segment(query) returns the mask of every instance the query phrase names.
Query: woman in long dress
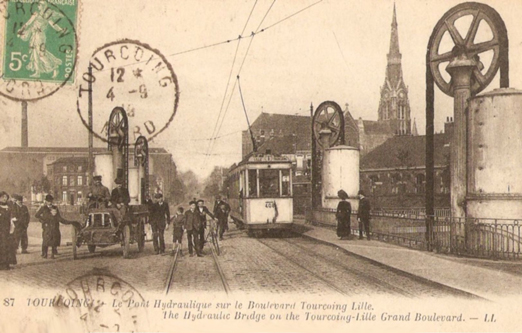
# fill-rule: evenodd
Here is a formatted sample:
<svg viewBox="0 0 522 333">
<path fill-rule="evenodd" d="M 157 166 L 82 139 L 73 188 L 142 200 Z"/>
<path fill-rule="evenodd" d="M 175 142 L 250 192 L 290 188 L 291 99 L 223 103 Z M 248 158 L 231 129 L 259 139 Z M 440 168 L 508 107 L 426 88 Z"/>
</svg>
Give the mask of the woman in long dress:
<svg viewBox="0 0 522 333">
<path fill-rule="evenodd" d="M 341 200 L 338 205 L 336 213 L 337 223 L 337 236 L 343 239 L 349 237 L 351 232 L 350 229 L 351 205 L 347 200 L 349 195 L 343 190 L 338 191 L 338 195 Z"/>
<path fill-rule="evenodd" d="M 56 78 L 58 74 L 58 67 L 62 64 L 62 60 L 58 58 L 47 49 L 46 32 L 49 26 L 55 30 L 60 32 L 64 30 L 52 21 L 53 15 L 48 12 L 55 13 L 51 9 L 46 7 L 44 3 L 40 2 L 38 5 L 38 10 L 34 12 L 29 20 L 22 26 L 18 32 L 19 37 L 25 41 L 29 41 L 29 59 L 27 67 L 28 70 L 34 72 L 31 76 L 37 78 L 44 73 L 53 73 L 52 78 Z"/>
</svg>

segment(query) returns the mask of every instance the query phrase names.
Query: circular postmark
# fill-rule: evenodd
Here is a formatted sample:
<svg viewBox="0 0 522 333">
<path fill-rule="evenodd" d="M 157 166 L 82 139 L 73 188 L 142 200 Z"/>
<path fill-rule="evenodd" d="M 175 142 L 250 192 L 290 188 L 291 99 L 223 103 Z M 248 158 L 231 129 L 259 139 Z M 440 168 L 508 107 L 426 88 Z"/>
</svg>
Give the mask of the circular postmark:
<svg viewBox="0 0 522 333">
<path fill-rule="evenodd" d="M 26 1 L 12 0 L 0 0 L 0 54 L 1 58 L 0 75 L 0 95 L 15 101 L 35 101 L 52 95 L 68 82 L 73 82 L 77 56 L 77 40 L 76 26 L 78 11 L 78 0 L 65 0 L 61 1 L 51 0 L 30 0 Z"/>
<path fill-rule="evenodd" d="M 147 330 L 148 324 L 147 309 L 150 305 L 135 288 L 123 280 L 105 271 L 96 269 L 91 272 L 77 278 L 68 283 L 64 293 L 55 297 L 54 306 L 64 317 L 68 317 L 72 326 L 82 326 L 89 331 L 133 332 L 139 332 Z"/>
<path fill-rule="evenodd" d="M 99 139 L 108 142 L 107 132 L 111 111 L 116 107 L 121 107 L 126 111 L 129 124 L 129 142 L 135 142 L 138 137 L 143 136 L 150 141 L 166 129 L 173 119 L 176 112 L 179 100 L 179 89 L 177 78 L 171 65 L 161 53 L 148 45 L 135 40 L 125 39 L 109 43 L 95 50 L 89 62 L 90 69 L 83 73 L 80 80 L 77 103 L 77 110 L 83 124 Z M 90 116 L 92 116 L 92 130 L 89 125 Z M 92 110 L 92 115 L 89 115 L 89 102 Z"/>
</svg>

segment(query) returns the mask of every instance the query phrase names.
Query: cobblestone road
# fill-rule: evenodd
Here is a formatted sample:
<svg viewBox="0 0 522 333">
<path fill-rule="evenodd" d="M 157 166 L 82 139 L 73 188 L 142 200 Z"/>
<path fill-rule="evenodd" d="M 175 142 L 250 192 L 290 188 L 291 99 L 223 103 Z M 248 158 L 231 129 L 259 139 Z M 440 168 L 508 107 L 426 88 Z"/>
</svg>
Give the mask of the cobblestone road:
<svg viewBox="0 0 522 333">
<path fill-rule="evenodd" d="M 236 294 L 251 294 L 260 293 L 277 294 L 300 293 L 318 296 L 336 294 L 354 295 L 389 294 L 408 297 L 427 296 L 433 297 L 446 296 L 470 296 L 458 291 L 429 282 L 345 252 L 335 247 L 300 237 L 255 239 L 246 237 L 246 232 L 232 229 L 221 243 L 222 252 L 218 259 L 232 293 Z M 40 249 L 33 239 L 29 255 L 18 255 L 19 264 L 12 271 L 0 272 L 0 276 L 3 280 L 25 286 L 55 289 L 64 288 L 66 284 L 78 277 L 96 271 L 111 274 L 124 280 L 140 291 L 163 293 L 174 257 L 170 255 L 170 249 L 166 255 L 154 255 L 151 241 L 147 242 L 143 253 L 137 253 L 137 245 L 131 246 L 131 259 L 123 259 L 121 246 L 114 246 L 103 249 L 96 249 L 96 253 L 90 255 L 83 245 L 79 252 L 80 260 L 72 260 L 72 246 L 63 246 L 59 248 L 60 254 L 56 260 L 40 258 Z M 208 244 L 204 247 L 204 257 L 189 257 L 185 238 L 182 249 L 184 256 L 179 258 L 173 277 L 170 293 L 179 293 L 188 291 L 225 293 Z M 168 231 L 165 236 L 169 250 L 171 247 L 171 235 Z M 68 230 L 63 230 L 65 244 L 67 240 Z"/>
</svg>

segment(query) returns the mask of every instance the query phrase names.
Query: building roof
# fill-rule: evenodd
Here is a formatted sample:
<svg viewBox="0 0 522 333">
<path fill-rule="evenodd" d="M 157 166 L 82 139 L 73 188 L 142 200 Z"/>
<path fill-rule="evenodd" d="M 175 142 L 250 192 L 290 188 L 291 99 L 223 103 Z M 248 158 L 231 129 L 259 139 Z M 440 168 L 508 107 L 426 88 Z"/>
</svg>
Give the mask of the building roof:
<svg viewBox="0 0 522 333">
<path fill-rule="evenodd" d="M 373 134 L 394 135 L 394 134 L 388 122 L 384 122 L 369 120 L 362 120 L 363 122 L 364 129 L 364 133 L 369 135 Z"/>
<path fill-rule="evenodd" d="M 288 135 L 286 136 L 278 136 L 270 137 L 267 139 L 257 148 L 258 152 L 265 152 L 268 150 L 270 150 L 272 154 L 276 155 L 287 154 L 294 154 L 298 151 L 311 150 L 310 138 L 306 138 L 302 136 L 292 135 Z"/>
<path fill-rule="evenodd" d="M 75 153 L 84 154 L 88 153 L 88 147 L 25 147 L 27 148 L 19 147 L 6 147 L 2 149 L 1 148 L 0 153 L 29 153 L 60 154 L 58 153 L 69 154 Z M 149 147 L 150 153 L 159 154 L 168 154 L 168 151 L 163 148 L 155 148 Z M 106 152 L 107 148 L 98 147 L 94 147 L 92 152 L 97 153 Z"/>
<path fill-rule="evenodd" d="M 300 136 L 309 137 L 311 136 L 311 123 L 310 116 L 305 116 L 281 114 L 272 114 L 263 112 L 259 116 L 252 124 L 251 126 L 254 130 L 261 129 L 274 130 L 274 134 L 278 136 L 281 132 L 283 135 L 296 134 Z M 267 136 L 270 133 L 266 133 Z"/>
<path fill-rule="evenodd" d="M 82 164 L 87 164 L 88 162 L 88 157 L 86 156 L 82 157 L 66 157 L 60 158 L 53 162 L 48 164 L 48 165 L 59 164 L 73 164 L 77 165 Z"/>
<path fill-rule="evenodd" d="M 381 145 L 372 150 L 361 159 L 360 165 L 361 171 L 372 169 L 377 169 L 415 167 L 425 167 L 426 136 L 411 136 L 395 136 L 390 138 Z M 446 166 L 449 162 L 449 155 L 450 151 L 449 147 L 447 134 L 435 134 L 434 139 L 434 156 L 435 166 Z"/>
</svg>

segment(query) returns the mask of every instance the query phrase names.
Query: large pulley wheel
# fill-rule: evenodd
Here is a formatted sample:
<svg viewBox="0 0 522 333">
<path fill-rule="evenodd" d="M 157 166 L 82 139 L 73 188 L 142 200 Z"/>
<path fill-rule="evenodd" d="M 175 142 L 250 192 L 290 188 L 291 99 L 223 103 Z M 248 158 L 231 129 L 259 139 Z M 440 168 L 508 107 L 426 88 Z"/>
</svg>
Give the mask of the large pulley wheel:
<svg viewBox="0 0 522 333">
<path fill-rule="evenodd" d="M 470 2 L 458 5 L 448 11 L 439 21 L 434 29 L 428 46 L 429 64 L 433 78 L 438 87 L 447 95 L 453 96 L 453 89 L 451 80 L 447 79 L 448 75 L 442 75 L 446 69 L 446 65 L 455 59 L 464 60 L 468 59 L 475 61 L 476 65 L 472 72 L 471 83 L 471 94 L 475 95 L 484 89 L 493 79 L 503 61 L 507 64 L 507 32 L 505 26 L 498 13 L 492 8 L 483 4 Z"/>
<path fill-rule="evenodd" d="M 121 150 L 126 142 L 126 136 L 128 132 L 128 119 L 126 113 L 122 108 L 118 107 L 112 110 L 109 120 L 108 129 L 108 135 L 109 147 L 116 146 Z"/>
<path fill-rule="evenodd" d="M 319 105 L 314 114 L 313 119 L 313 133 L 314 139 L 318 145 L 324 149 L 329 148 L 333 146 L 342 140 L 344 123 L 343 119 L 344 119 L 341 107 L 336 103 L 332 101 L 325 101 Z M 326 135 L 328 135 L 328 142 L 322 137 Z"/>
<path fill-rule="evenodd" d="M 135 144 L 134 151 L 135 157 L 139 162 L 140 164 L 144 165 L 146 162 L 148 158 L 149 151 L 148 147 L 148 143 L 147 139 L 143 136 L 139 136 L 136 141 Z"/>
</svg>

